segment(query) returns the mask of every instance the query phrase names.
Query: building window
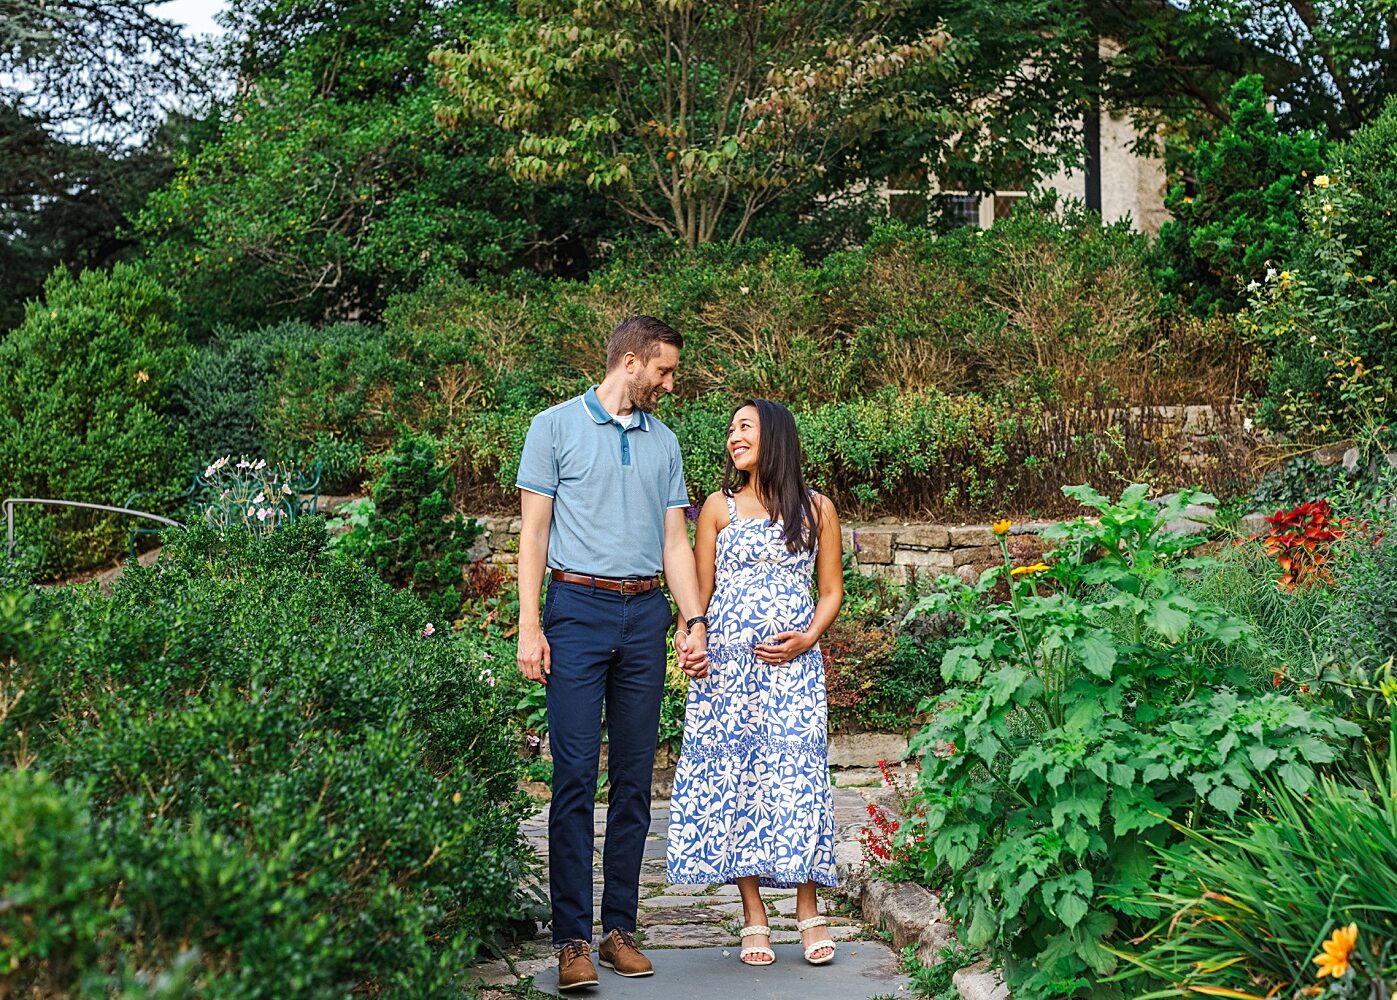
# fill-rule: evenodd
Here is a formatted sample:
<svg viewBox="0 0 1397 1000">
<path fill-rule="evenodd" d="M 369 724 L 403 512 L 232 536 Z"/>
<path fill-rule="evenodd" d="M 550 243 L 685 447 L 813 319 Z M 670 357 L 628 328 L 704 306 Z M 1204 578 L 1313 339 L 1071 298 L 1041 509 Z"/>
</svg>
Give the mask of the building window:
<svg viewBox="0 0 1397 1000">
<path fill-rule="evenodd" d="M 963 194 L 946 194 L 942 196 L 943 217 L 949 227 L 978 227 L 980 223 L 980 199 L 979 195 Z"/>
<path fill-rule="evenodd" d="M 888 195 L 889 214 L 891 218 L 909 225 L 922 226 L 927 224 L 928 208 L 926 195 L 920 192 L 902 192 L 890 191 Z"/>
<path fill-rule="evenodd" d="M 1007 218 L 1011 215 L 1017 205 L 1025 199 L 1025 194 L 1004 194 L 996 193 L 993 198 L 993 219 L 996 221 Z"/>
</svg>

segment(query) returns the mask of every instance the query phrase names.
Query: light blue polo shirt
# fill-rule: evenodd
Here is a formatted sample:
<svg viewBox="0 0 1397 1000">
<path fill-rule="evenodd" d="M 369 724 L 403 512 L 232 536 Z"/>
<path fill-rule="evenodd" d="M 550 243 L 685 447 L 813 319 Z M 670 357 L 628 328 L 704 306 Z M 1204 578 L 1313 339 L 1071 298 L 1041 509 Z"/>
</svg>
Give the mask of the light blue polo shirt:
<svg viewBox="0 0 1397 1000">
<path fill-rule="evenodd" d="M 584 394 L 547 409 L 533 419 L 523 447 L 516 486 L 554 499 L 546 562 L 551 568 L 617 579 L 654 576 L 662 570 L 665 512 L 671 508 L 689 506 L 680 451 L 676 435 L 653 415 L 637 410 L 630 426 L 625 428 L 602 407 L 594 386 Z"/>
</svg>

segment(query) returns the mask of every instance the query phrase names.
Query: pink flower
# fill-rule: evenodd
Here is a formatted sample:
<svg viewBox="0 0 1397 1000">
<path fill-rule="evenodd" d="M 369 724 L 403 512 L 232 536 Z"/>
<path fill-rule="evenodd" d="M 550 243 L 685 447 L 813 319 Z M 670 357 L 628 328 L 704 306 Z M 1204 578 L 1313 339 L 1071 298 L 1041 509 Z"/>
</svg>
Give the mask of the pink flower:
<svg viewBox="0 0 1397 1000">
<path fill-rule="evenodd" d="M 422 630 L 422 637 L 429 637 L 434 634 L 435 630 L 433 623 L 428 622 Z"/>
<path fill-rule="evenodd" d="M 540 745 L 541 741 L 540 737 L 536 733 L 530 732 L 526 734 L 526 742 L 529 746 L 533 746 L 535 747 Z"/>
</svg>

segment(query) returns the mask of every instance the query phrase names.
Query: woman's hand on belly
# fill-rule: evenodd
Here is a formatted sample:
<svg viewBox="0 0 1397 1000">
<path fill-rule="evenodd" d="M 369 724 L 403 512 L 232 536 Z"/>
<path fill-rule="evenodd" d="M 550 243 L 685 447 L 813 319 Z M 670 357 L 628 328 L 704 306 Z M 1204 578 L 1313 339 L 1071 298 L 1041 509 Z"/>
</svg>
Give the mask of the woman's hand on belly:
<svg viewBox="0 0 1397 1000">
<path fill-rule="evenodd" d="M 788 663 L 814 646 L 817 642 L 817 638 L 803 631 L 782 631 L 756 644 L 754 651 L 756 658 L 768 664 L 777 665 Z"/>
</svg>

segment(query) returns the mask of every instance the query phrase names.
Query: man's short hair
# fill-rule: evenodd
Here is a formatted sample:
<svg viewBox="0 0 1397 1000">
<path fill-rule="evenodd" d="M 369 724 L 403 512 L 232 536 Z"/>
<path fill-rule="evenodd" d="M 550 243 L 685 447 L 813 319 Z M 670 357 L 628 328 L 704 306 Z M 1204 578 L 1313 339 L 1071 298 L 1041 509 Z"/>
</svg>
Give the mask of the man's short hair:
<svg viewBox="0 0 1397 1000">
<path fill-rule="evenodd" d="M 683 336 L 662 321 L 646 315 L 634 315 L 624 319 L 613 331 L 608 344 L 606 360 L 607 372 L 613 371 L 628 353 L 633 353 L 644 364 L 649 362 L 660 350 L 659 344 L 671 344 L 677 349 L 683 349 Z"/>
</svg>

